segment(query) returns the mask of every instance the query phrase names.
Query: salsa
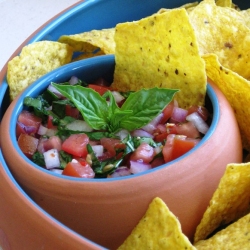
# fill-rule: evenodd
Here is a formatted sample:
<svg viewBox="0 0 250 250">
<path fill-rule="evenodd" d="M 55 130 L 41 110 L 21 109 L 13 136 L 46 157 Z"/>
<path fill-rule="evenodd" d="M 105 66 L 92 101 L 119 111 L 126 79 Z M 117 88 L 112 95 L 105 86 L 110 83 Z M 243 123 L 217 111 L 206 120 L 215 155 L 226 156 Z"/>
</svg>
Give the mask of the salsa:
<svg viewBox="0 0 250 250">
<path fill-rule="evenodd" d="M 130 175 L 146 171 L 178 158 L 196 146 L 209 128 L 210 115 L 207 109 L 201 106 L 192 106 L 187 110 L 180 108 L 173 98 L 177 90 L 155 88 L 133 92 L 122 92 L 112 89 L 104 79 L 99 79 L 94 83 L 88 84 L 73 76 L 68 82 L 58 84 L 52 83 L 42 94 L 35 98 L 25 97 L 24 104 L 27 108 L 22 111 L 18 118 L 16 129 L 18 144 L 23 153 L 36 164 L 51 171 L 64 175 L 86 178 L 110 178 Z"/>
</svg>

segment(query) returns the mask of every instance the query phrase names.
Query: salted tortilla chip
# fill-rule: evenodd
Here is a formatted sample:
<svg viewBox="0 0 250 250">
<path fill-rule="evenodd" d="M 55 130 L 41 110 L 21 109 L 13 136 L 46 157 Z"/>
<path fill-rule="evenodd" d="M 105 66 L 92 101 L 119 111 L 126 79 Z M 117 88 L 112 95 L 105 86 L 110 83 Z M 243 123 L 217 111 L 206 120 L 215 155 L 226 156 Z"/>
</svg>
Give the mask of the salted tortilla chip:
<svg viewBox="0 0 250 250">
<path fill-rule="evenodd" d="M 196 230 L 194 238 L 195 243 L 199 241 L 208 238 L 206 237 L 215 231 L 219 226 L 228 225 L 228 224 L 237 220 L 248 213 L 249 213 L 250 209 L 250 163 L 243 163 L 239 164 L 228 164 L 225 172 L 220 181 L 219 185 L 212 198 L 207 209 L 204 214 L 202 219 Z"/>
<path fill-rule="evenodd" d="M 202 56 L 206 63 L 206 69 L 207 75 L 219 88 L 223 93 L 229 102 L 235 112 L 235 114 L 240 129 L 243 145 L 243 147 L 249 151 L 250 149 L 250 131 L 249 127 L 250 121 L 250 110 L 246 104 L 250 103 L 250 82 L 245 79 L 236 73 L 224 67 L 220 64 L 217 56 L 213 54 Z"/>
<path fill-rule="evenodd" d="M 153 15 L 135 22 L 120 23 L 116 27 L 115 39 L 116 45 L 115 59 L 116 63 L 114 75 L 114 79 L 113 88 L 123 91 L 136 91 L 142 88 L 151 88 L 152 86 L 166 88 L 179 89 L 180 91 L 175 95 L 180 107 L 187 108 L 193 105 L 204 105 L 204 101 L 206 90 L 206 81 L 205 64 L 199 54 L 197 41 L 192 27 L 185 9 L 173 9 L 173 10 L 158 14 Z"/>
<path fill-rule="evenodd" d="M 109 29 L 95 30 L 91 30 L 91 31 L 78 34 L 70 35 L 64 35 L 60 37 L 58 41 L 62 43 L 65 43 L 69 45 L 73 48 L 75 52 L 78 52 L 91 53 L 98 49 L 100 49 L 103 53 L 104 54 L 114 54 L 115 50 L 115 45 L 114 38 L 115 28 L 111 28 Z"/>
<path fill-rule="evenodd" d="M 219 249 L 221 250 L 226 249 L 238 249 L 245 250 L 249 249 L 250 235 L 250 214 L 248 214 L 232 224 L 226 228 L 222 230 L 217 233 L 212 237 L 207 240 L 203 240 L 196 243 L 195 246 L 198 250 L 202 250 Z"/>
<path fill-rule="evenodd" d="M 218 57 L 221 64 L 226 67 L 236 72 L 247 79 L 250 79 L 250 29 L 246 26 L 244 17 L 240 12 L 232 8 L 228 8 L 217 6 L 213 0 L 204 0 L 189 13 L 190 20 L 195 30 L 201 55 L 211 53 L 215 53 Z"/>
<path fill-rule="evenodd" d="M 23 48 L 19 56 L 14 57 L 13 59 L 8 62 L 7 73 L 7 80 L 10 90 L 10 97 L 12 101 L 19 93 L 36 80 L 45 74 L 49 72 L 58 67 L 71 62 L 73 52 L 72 48 L 68 45 L 56 42 L 48 41 L 40 41 L 28 45 Z"/>
<path fill-rule="evenodd" d="M 143 217 L 138 224 L 133 230 L 132 232 L 124 242 L 117 250 L 126 250 L 131 249 L 135 250 L 150 249 L 156 249 L 160 250 L 173 249 L 177 250 L 181 249 L 186 250 L 191 249 L 195 249 L 190 242 L 187 237 L 183 234 L 181 230 L 181 226 L 178 220 L 174 214 L 170 211 L 166 205 L 161 199 L 157 197 L 150 204 L 148 209 Z"/>
</svg>

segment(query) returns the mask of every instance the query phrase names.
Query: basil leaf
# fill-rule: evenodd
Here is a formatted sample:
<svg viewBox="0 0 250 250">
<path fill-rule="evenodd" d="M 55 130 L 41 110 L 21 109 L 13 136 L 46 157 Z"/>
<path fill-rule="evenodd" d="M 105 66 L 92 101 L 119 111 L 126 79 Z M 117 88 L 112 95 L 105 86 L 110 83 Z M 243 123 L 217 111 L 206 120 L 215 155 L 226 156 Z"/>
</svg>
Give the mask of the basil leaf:
<svg viewBox="0 0 250 250">
<path fill-rule="evenodd" d="M 178 90 L 169 89 L 161 88 L 155 88 L 157 87 L 149 89 L 143 89 L 139 91 L 130 94 L 122 106 L 120 111 L 132 110 L 132 113 L 126 115 L 122 117 L 116 116 L 115 119 L 120 119 L 120 127 L 126 129 L 130 131 L 140 128 L 146 125 L 162 111 L 172 99 L 175 94 Z"/>
<path fill-rule="evenodd" d="M 52 84 L 57 90 L 67 98 L 72 101 L 81 113 L 84 119 L 93 129 L 98 130 L 103 129 L 107 129 L 109 114 L 109 110 L 108 105 L 105 99 L 100 96 L 97 92 L 89 88 L 86 88 L 78 85 L 76 86 L 62 85 L 56 84 Z"/>
</svg>

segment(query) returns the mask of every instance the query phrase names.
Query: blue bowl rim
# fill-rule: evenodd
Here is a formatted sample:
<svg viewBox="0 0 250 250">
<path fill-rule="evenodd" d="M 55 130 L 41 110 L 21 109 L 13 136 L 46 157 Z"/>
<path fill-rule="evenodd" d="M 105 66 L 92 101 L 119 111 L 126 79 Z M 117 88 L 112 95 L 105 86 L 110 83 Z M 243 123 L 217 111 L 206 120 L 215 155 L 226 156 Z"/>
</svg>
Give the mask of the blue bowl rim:
<svg viewBox="0 0 250 250">
<path fill-rule="evenodd" d="M 187 157 L 199 148 L 211 137 L 215 130 L 219 120 L 220 114 L 219 106 L 219 102 L 214 90 L 208 82 L 207 85 L 207 93 L 211 101 L 213 109 L 213 117 L 212 122 L 208 131 L 199 143 L 198 145 L 182 156 L 168 163 L 166 163 L 158 167 L 133 175 L 128 176 L 111 178 L 89 179 L 72 177 L 58 174 L 43 168 L 35 164 L 29 159 L 25 156 L 18 146 L 16 138 L 15 129 L 11 129 L 16 127 L 17 118 L 23 108 L 23 100 L 25 96 L 30 96 L 32 92 L 36 90 L 49 83 L 55 77 L 61 74 L 66 70 L 70 69 L 74 69 L 83 67 L 89 64 L 94 64 L 93 65 L 97 62 L 102 62 L 104 63 L 109 61 L 114 60 L 114 55 L 105 55 L 74 62 L 73 62 L 56 69 L 47 74 L 36 81 L 31 85 L 24 90 L 20 96 L 19 96 L 10 119 L 10 135 L 14 147 L 17 152 L 33 167 L 41 171 L 58 178 L 69 180 L 84 182 L 102 182 L 119 181 L 133 178 L 141 176 L 146 174 L 150 174 L 161 169 L 169 166 Z"/>
</svg>

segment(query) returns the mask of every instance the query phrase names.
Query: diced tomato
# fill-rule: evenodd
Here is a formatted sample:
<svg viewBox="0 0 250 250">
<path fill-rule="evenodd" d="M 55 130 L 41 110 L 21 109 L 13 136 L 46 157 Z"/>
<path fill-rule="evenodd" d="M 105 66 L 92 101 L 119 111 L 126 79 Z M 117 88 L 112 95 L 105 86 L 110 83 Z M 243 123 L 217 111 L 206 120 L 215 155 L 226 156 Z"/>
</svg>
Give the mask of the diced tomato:
<svg viewBox="0 0 250 250">
<path fill-rule="evenodd" d="M 85 134 L 72 134 L 74 135 L 70 135 L 62 144 L 62 150 L 77 157 L 86 157 L 88 153 L 87 149 L 87 145 L 89 142 L 89 137 Z"/>
<path fill-rule="evenodd" d="M 18 144 L 22 152 L 29 158 L 31 158 L 34 153 L 35 153 L 37 149 L 38 143 L 39 140 L 36 138 L 27 134 L 21 134 L 18 139 Z"/>
<path fill-rule="evenodd" d="M 209 112 L 208 111 L 205 107 L 201 106 L 191 106 L 188 110 L 188 115 L 192 113 L 197 112 L 201 117 L 205 122 L 207 120 L 209 116 Z"/>
<path fill-rule="evenodd" d="M 163 147 L 162 152 L 164 159 L 164 160 L 166 163 L 172 160 L 173 159 L 172 154 L 173 156 L 173 144 L 175 136 L 175 134 L 171 134 L 167 136 L 167 139 L 165 145 Z"/>
<path fill-rule="evenodd" d="M 106 149 L 109 155 L 109 158 L 111 158 L 115 156 L 116 154 L 116 149 L 121 148 L 123 148 L 124 150 L 125 145 L 121 143 L 122 142 L 118 139 L 110 138 L 101 138 L 100 141 L 101 145 Z"/>
<path fill-rule="evenodd" d="M 152 161 L 155 154 L 153 147 L 146 143 L 141 143 L 137 149 L 133 152 L 130 158 L 131 161 L 141 161 L 145 163 L 150 163 Z"/>
<path fill-rule="evenodd" d="M 200 133 L 199 132 L 192 122 L 187 122 L 185 123 L 180 123 L 176 125 L 176 128 L 177 134 L 182 135 L 184 135 L 190 138 L 198 138 L 200 137 Z"/>
<path fill-rule="evenodd" d="M 65 112 L 66 116 L 70 116 L 76 119 L 80 118 L 79 117 L 79 113 L 80 113 L 78 109 L 69 105 L 65 105 Z"/>
<path fill-rule="evenodd" d="M 79 162 L 77 161 L 73 161 L 75 162 L 69 162 L 66 166 L 62 173 L 64 175 L 75 177 L 86 178 L 94 178 L 95 174 L 93 170 L 90 166 L 91 165 L 87 164 L 84 166 Z"/>
<path fill-rule="evenodd" d="M 106 86 L 103 86 L 92 84 L 87 85 L 90 86 L 88 87 L 94 90 L 100 94 L 101 95 L 102 95 L 109 90 L 111 90 L 111 88 Z"/>
<path fill-rule="evenodd" d="M 58 127 L 54 125 L 53 126 L 52 120 L 53 122 L 53 117 L 49 115 L 48 117 L 47 124 L 47 128 L 50 129 L 55 129 Z"/>
<path fill-rule="evenodd" d="M 191 150 L 200 140 L 198 139 L 184 138 L 180 136 L 175 136 L 173 146 L 172 158 L 175 159 L 181 156 Z"/>
<path fill-rule="evenodd" d="M 165 108 L 163 111 L 163 116 L 160 122 L 161 123 L 165 123 L 169 120 L 172 115 L 173 110 L 174 106 L 174 101 L 171 101 Z"/>
<path fill-rule="evenodd" d="M 61 139 L 57 136 L 54 136 L 50 137 L 47 141 L 46 139 L 43 143 L 43 147 L 45 151 L 47 151 L 51 149 L 57 149 L 59 152 L 62 148 L 62 143 Z"/>
<path fill-rule="evenodd" d="M 158 157 L 154 159 L 151 163 L 151 167 L 153 168 L 163 165 L 165 162 L 163 157 Z"/>
<path fill-rule="evenodd" d="M 173 123 L 166 123 L 168 124 L 164 125 L 165 129 L 164 129 L 161 127 L 160 131 L 158 128 L 157 131 L 159 131 L 155 134 L 154 139 L 157 142 L 162 142 L 166 139 L 169 134 L 177 134 L 177 125 Z"/>
<path fill-rule="evenodd" d="M 34 132 L 32 133 L 36 133 L 37 132 L 40 125 L 42 121 L 42 119 L 29 112 L 30 111 L 23 110 L 20 114 L 18 118 L 18 122 L 22 124 L 26 127 L 30 128 L 31 129 L 26 129 L 26 131 L 29 130 L 33 130 Z"/>
</svg>

